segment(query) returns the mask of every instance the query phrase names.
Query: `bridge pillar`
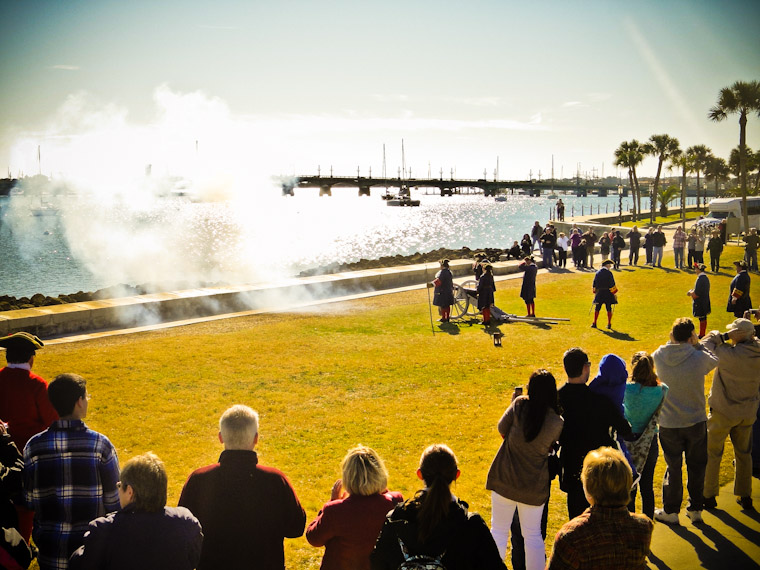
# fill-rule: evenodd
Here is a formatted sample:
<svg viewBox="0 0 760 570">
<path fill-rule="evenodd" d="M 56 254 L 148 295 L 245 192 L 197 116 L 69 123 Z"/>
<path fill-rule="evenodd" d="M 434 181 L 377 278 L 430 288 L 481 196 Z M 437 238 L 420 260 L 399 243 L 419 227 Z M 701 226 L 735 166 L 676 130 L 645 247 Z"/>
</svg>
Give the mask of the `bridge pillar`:
<svg viewBox="0 0 760 570">
<path fill-rule="evenodd" d="M 331 186 L 321 186 L 320 189 L 319 194 L 320 198 L 322 196 L 331 196 Z"/>
<path fill-rule="evenodd" d="M 293 185 L 289 183 L 284 183 L 281 185 L 282 189 L 282 195 L 285 196 L 294 196 L 294 185 Z"/>
<path fill-rule="evenodd" d="M 587 190 L 583 188 L 578 188 L 576 191 L 576 196 L 579 197 L 587 197 Z"/>
<path fill-rule="evenodd" d="M 454 191 L 450 188 L 439 187 L 441 197 L 442 196 L 452 196 Z"/>
<path fill-rule="evenodd" d="M 598 197 L 607 197 L 608 195 L 608 190 L 605 188 L 599 188 L 597 193 Z"/>
<path fill-rule="evenodd" d="M 359 189 L 358 194 L 360 197 L 363 196 L 370 196 L 370 187 L 368 186 L 360 186 Z"/>
</svg>

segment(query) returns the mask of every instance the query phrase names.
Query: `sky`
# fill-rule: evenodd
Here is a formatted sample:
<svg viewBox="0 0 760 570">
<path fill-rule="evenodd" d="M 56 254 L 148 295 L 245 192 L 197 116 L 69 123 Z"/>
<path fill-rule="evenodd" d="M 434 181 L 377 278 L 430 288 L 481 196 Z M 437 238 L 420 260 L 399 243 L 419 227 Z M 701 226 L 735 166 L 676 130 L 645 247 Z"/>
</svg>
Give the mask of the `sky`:
<svg viewBox="0 0 760 570">
<path fill-rule="evenodd" d="M 553 159 L 555 177 L 616 175 L 613 152 L 622 141 L 664 133 L 679 139 L 682 148 L 703 143 L 725 159 L 738 142 L 738 116 L 716 124 L 706 118 L 721 89 L 738 81 L 760 80 L 760 2 L 749 0 L 523 2 L 510 0 L 427 1 L 285 0 L 182 0 L 1 0 L 0 176 L 38 173 L 108 185 L 141 176 L 150 163 L 153 175 L 224 178 L 258 187 L 273 176 L 298 174 L 381 175 L 385 147 L 386 175 L 397 176 L 401 163 L 401 140 L 412 176 L 518 179 L 550 177 Z M 748 145 L 760 151 L 760 117 L 752 116 L 748 128 Z M 657 161 L 646 159 L 640 175 L 653 175 Z"/>
</svg>

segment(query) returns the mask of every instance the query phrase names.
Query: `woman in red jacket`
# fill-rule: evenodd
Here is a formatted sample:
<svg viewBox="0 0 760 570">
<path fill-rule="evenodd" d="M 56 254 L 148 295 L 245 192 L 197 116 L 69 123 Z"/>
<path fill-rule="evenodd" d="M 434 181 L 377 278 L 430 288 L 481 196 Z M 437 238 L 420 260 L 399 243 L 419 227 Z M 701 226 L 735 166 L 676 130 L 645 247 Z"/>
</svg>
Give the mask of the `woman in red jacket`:
<svg viewBox="0 0 760 570">
<path fill-rule="evenodd" d="M 315 520 L 310 523 L 306 531 L 307 541 L 314 546 L 326 546 L 321 565 L 321 570 L 370 570 L 369 556 L 373 549 L 388 512 L 404 499 L 400 493 L 387 491 L 387 471 L 382 460 L 373 449 L 360 445 L 348 451 L 341 464 L 342 476 L 333 486 L 331 501 L 325 504 Z"/>
</svg>

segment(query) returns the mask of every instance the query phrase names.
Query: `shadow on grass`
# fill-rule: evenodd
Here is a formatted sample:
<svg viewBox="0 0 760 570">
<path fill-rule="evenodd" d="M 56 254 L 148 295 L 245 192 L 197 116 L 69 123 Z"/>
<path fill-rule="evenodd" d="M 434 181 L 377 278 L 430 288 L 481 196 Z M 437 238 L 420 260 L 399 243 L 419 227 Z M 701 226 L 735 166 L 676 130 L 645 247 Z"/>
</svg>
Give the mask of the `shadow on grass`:
<svg viewBox="0 0 760 570">
<path fill-rule="evenodd" d="M 460 334 L 460 330 L 458 325 L 454 323 L 448 322 L 443 323 L 438 323 L 438 327 L 440 331 L 454 336 Z"/>
<path fill-rule="evenodd" d="M 629 333 L 619 331 L 611 330 L 607 330 L 601 329 L 599 330 L 608 336 L 617 340 L 632 342 L 637 340 L 636 338 L 631 336 Z"/>
</svg>

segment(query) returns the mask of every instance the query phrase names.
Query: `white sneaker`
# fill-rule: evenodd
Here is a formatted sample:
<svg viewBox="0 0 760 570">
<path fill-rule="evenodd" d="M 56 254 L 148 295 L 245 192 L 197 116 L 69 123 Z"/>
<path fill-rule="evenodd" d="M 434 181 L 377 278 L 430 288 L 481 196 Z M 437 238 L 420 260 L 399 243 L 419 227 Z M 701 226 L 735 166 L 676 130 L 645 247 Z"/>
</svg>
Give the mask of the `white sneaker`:
<svg viewBox="0 0 760 570">
<path fill-rule="evenodd" d="M 662 509 L 656 509 L 654 513 L 654 518 L 656 521 L 663 522 L 668 524 L 679 525 L 679 513 L 667 513 Z"/>
<path fill-rule="evenodd" d="M 686 513 L 687 516 L 691 521 L 694 524 L 702 523 L 703 521 L 702 514 L 702 510 L 692 510 L 694 511 L 687 510 Z"/>
</svg>

